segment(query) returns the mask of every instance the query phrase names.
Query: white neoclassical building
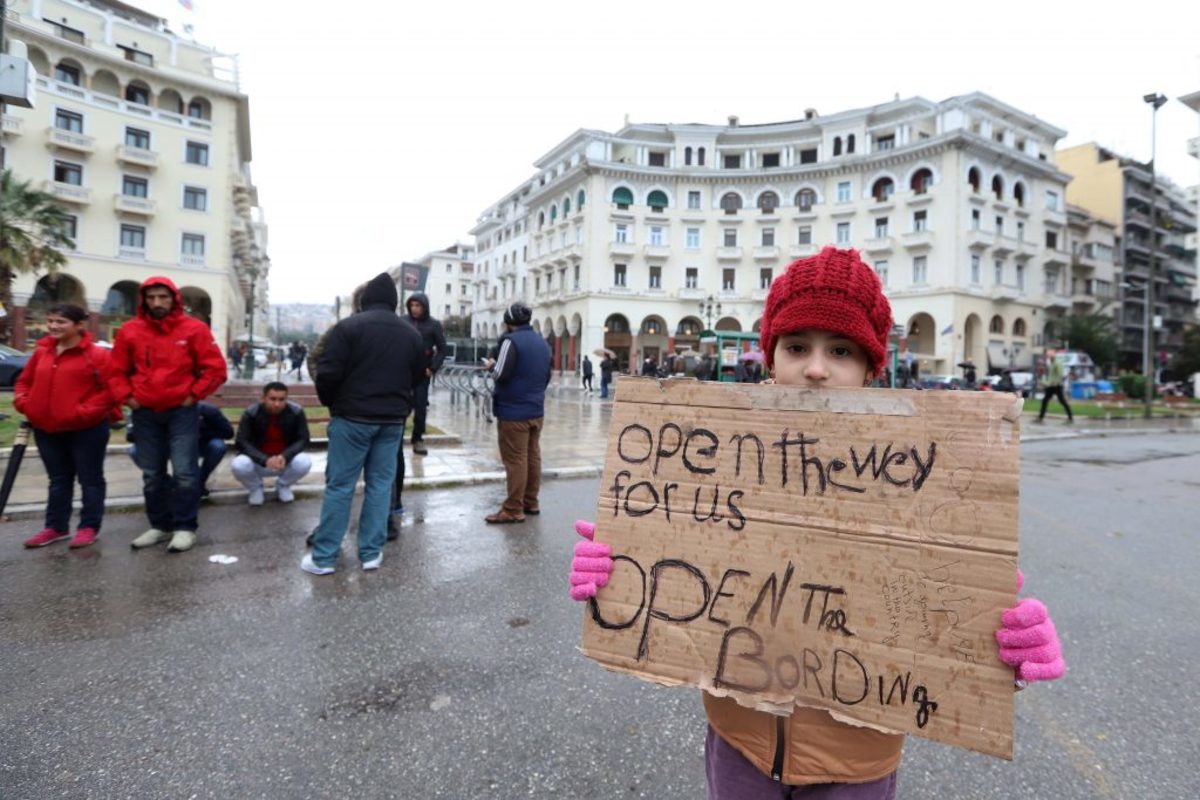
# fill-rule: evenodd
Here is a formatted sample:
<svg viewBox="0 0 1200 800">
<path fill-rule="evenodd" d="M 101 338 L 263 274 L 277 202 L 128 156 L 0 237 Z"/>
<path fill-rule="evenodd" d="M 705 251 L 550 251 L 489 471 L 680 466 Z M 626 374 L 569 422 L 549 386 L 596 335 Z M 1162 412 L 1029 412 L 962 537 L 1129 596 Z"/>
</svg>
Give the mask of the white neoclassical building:
<svg viewBox="0 0 1200 800">
<path fill-rule="evenodd" d="M 756 331 L 769 284 L 793 259 L 816 253 L 825 243 L 857 248 L 882 278 L 906 345 L 918 356 L 923 373 L 949 373 L 964 358 L 994 368 L 1028 366 L 1045 332 L 1047 304 L 1072 303 L 1065 278 L 1070 267 L 1064 175 L 1051 158 L 1064 131 L 982 93 L 935 102 L 916 97 L 824 116 L 810 110 L 800 120 L 744 126 L 732 116 L 726 125 L 628 124 L 616 133 L 580 129 L 535 162 L 538 173 L 485 210 L 471 231 L 477 242 L 473 327 L 479 337 L 498 334 L 505 305 L 519 298 L 535 307 L 535 325 L 552 343 L 558 368 L 573 370 L 581 355 L 606 346 L 628 363 L 695 345 L 702 329 Z"/>
<path fill-rule="evenodd" d="M 137 284 L 149 276 L 166 273 L 181 287 L 188 312 L 208 323 L 222 348 L 247 330 L 249 298 L 253 290 L 256 338 L 267 333 L 267 228 L 248 169 L 252 157 L 248 97 L 240 92 L 231 61 L 213 49 L 172 33 L 162 20 L 116 0 L 16 0 L 7 5 L 6 38 L 23 42 L 37 74 L 35 109 L 7 107 L 1 127 L 7 164 L 19 178 L 57 196 L 70 211 L 75 247 L 57 276 L 17 275 L 13 285 L 12 340 L 17 347 L 29 346 L 44 329 L 44 307 L 58 301 L 75 302 L 90 309 L 92 331 L 107 341 L 134 310 Z"/>
</svg>

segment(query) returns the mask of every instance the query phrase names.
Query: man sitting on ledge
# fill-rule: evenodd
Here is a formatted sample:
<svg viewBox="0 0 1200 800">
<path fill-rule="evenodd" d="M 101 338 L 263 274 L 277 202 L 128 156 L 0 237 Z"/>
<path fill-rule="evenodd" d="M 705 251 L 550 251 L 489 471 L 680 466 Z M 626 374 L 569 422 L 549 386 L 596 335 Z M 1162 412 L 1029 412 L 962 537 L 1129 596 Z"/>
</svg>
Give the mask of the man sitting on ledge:
<svg viewBox="0 0 1200 800">
<path fill-rule="evenodd" d="M 236 446 L 241 453 L 233 461 L 231 467 L 234 476 L 249 492 L 249 504 L 255 507 L 264 503 L 263 477 L 272 476 L 277 477 L 276 486 L 277 496 L 280 502 L 289 503 L 295 499 L 291 487 L 312 469 L 311 457 L 303 452 L 310 440 L 308 424 L 303 408 L 299 405 L 289 401 L 287 387 L 281 382 L 270 382 L 264 386 L 261 402 L 252 404 L 242 415 L 237 431 Z"/>
</svg>

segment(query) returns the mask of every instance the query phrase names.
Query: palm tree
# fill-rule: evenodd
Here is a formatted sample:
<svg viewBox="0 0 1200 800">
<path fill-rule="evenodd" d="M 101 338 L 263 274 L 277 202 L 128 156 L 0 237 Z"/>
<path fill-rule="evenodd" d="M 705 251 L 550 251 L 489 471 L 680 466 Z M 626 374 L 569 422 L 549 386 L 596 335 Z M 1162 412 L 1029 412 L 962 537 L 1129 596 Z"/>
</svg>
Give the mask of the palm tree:
<svg viewBox="0 0 1200 800">
<path fill-rule="evenodd" d="M 74 243 L 69 232 L 68 214 L 51 194 L 32 188 L 29 181 L 19 181 L 9 169 L 0 173 L 0 303 L 5 315 L 0 318 L 0 341 L 8 343 L 10 335 L 8 313 L 12 305 L 12 277 L 18 273 L 38 272 L 43 269 L 51 273 L 67 263 L 67 258 L 57 248 L 74 248 Z"/>
</svg>

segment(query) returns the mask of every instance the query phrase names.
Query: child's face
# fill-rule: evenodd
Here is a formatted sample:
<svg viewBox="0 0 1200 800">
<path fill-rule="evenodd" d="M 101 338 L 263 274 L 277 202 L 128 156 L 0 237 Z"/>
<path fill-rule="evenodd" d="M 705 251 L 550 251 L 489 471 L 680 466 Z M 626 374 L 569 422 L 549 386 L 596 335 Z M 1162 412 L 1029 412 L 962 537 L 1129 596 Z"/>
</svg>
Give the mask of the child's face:
<svg viewBox="0 0 1200 800">
<path fill-rule="evenodd" d="M 827 387 L 856 388 L 865 386 L 871 378 L 869 362 L 861 346 L 845 336 L 822 330 L 806 329 L 782 336 L 777 340 L 774 355 L 774 377 L 777 384 L 817 388 Z"/>
</svg>

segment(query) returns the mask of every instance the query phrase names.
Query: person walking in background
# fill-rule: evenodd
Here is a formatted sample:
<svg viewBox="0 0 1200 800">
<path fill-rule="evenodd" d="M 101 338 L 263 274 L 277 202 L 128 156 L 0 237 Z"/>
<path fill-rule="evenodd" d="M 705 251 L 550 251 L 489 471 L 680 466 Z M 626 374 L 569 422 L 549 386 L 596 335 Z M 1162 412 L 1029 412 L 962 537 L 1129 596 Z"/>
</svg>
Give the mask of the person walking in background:
<svg viewBox="0 0 1200 800">
<path fill-rule="evenodd" d="M 276 477 L 277 499 L 284 504 L 295 500 L 291 487 L 312 470 L 311 456 L 304 452 L 310 441 L 310 433 L 304 410 L 300 405 L 289 401 L 287 386 L 280 382 L 270 382 L 264 386 L 261 400 L 248 407 L 240 419 L 237 434 L 237 446 L 241 454 L 236 457 L 231 466 L 234 477 L 247 489 L 249 506 L 261 506 L 264 501 L 263 477 Z"/>
<path fill-rule="evenodd" d="M 168 552 L 184 552 L 195 544 L 201 488 L 198 472 L 199 413 L 195 404 L 214 392 L 227 379 L 227 366 L 207 324 L 185 315 L 182 299 L 173 281 L 163 276 L 147 278 L 139 289 L 140 300 L 135 317 L 123 325 L 117 335 L 112 355 L 113 376 L 110 387 L 114 400 L 129 406 L 137 437 L 138 465 L 142 472 L 146 511 L 151 527 L 131 542 L 133 549 L 147 548 L 169 539 Z"/>
<path fill-rule="evenodd" d="M 332 418 L 328 428 L 328 460 L 326 488 L 311 551 L 301 561 L 301 569 L 315 575 L 333 574 L 349 521 L 354 491 L 360 474 L 364 477 L 365 488 L 358 528 L 358 553 L 363 570 L 377 570 L 382 562 L 389 502 L 396 471 L 397 457 L 407 417 L 412 410 L 414 387 L 424 378 L 425 362 L 421 337 L 413 326 L 395 313 L 398 302 L 396 284 L 386 271 L 369 281 L 361 297 L 361 310 L 333 327 L 317 365 L 316 386 L 321 403 L 329 408 Z"/>
<path fill-rule="evenodd" d="M 234 368 L 235 375 L 240 374 L 242 365 L 242 353 L 240 344 L 235 342 L 228 349 L 228 356 Z"/>
<path fill-rule="evenodd" d="M 608 388 L 613 379 L 614 372 L 616 368 L 616 362 L 613 356 L 606 354 L 600 364 L 601 378 L 601 388 L 600 399 L 608 399 Z"/>
<path fill-rule="evenodd" d="M 1041 407 L 1036 423 L 1043 423 L 1049 401 L 1053 397 L 1057 397 L 1064 408 L 1068 416 L 1067 424 L 1073 424 L 1073 413 L 1064 393 L 1064 372 L 1062 363 L 1056 357 L 1056 351 L 1050 348 L 1045 351 L 1047 363 L 1047 370 Z"/>
<path fill-rule="evenodd" d="M 201 488 L 201 497 L 208 497 L 210 493 L 207 482 L 227 452 L 227 441 L 234 438 L 234 429 L 219 407 L 203 402 L 199 402 L 195 405 L 198 416 L 198 428 L 197 445 L 199 460 L 199 484 Z M 131 459 L 137 464 L 136 426 L 130 425 L 126 431 L 126 439 L 132 446 L 129 453 Z"/>
<path fill-rule="evenodd" d="M 500 339 L 498 358 L 487 365 L 492 369 L 495 383 L 493 402 L 498 431 L 499 449 L 506 473 L 507 497 L 499 511 L 485 517 L 487 524 L 523 523 L 526 514 L 540 514 L 539 498 L 541 461 L 539 440 L 544 421 L 545 392 L 551 377 L 551 352 L 544 339 L 530 327 L 532 310 L 522 303 L 513 303 L 504 313 L 506 332 Z"/>
<path fill-rule="evenodd" d="M 593 376 L 594 372 L 592 363 L 587 355 L 584 355 L 582 363 L 582 385 L 587 395 L 594 394 L 593 383 Z"/>
<path fill-rule="evenodd" d="M 108 389 L 111 368 L 109 351 L 96 345 L 86 327 L 88 312 L 76 304 L 58 304 L 48 310 L 46 320 L 49 334 L 38 341 L 37 346 L 14 386 L 14 408 L 25 415 L 33 429 L 35 443 L 47 473 L 49 484 L 44 529 L 24 542 L 25 548 L 38 548 L 69 537 L 75 480 L 80 482 L 82 505 L 79 525 L 69 547 L 78 549 L 95 543 L 101 528 L 106 490 L 104 460 L 110 432 L 109 416 L 116 407 Z"/>
<path fill-rule="evenodd" d="M 430 315 L 428 298 L 424 293 L 416 292 L 407 299 L 405 305 L 408 320 L 421 335 L 425 360 L 424 379 L 414 389 L 413 426 L 411 439 L 413 454 L 426 455 L 428 451 L 423 442 L 426 429 L 426 420 L 430 384 L 444 362 L 447 347 L 442 323 Z"/>
</svg>

